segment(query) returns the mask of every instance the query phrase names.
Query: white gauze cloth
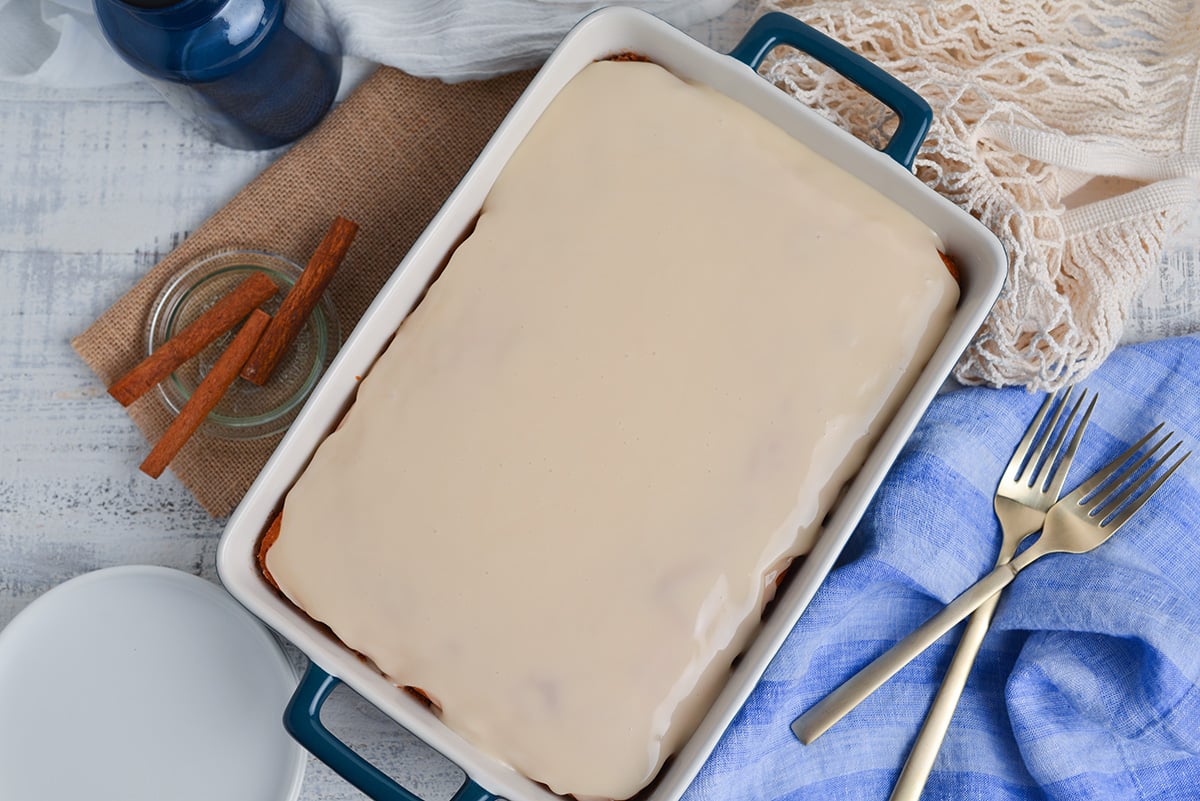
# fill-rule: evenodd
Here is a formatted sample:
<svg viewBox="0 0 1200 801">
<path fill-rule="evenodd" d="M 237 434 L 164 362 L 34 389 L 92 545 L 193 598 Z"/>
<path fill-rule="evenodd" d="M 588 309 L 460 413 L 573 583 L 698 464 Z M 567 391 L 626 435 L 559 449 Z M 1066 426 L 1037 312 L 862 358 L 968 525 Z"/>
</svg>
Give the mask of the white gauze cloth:
<svg viewBox="0 0 1200 801">
<path fill-rule="evenodd" d="M 289 0 L 296 13 L 312 13 L 304 7 L 321 4 L 336 26 L 346 55 L 396 67 L 412 75 L 440 78 L 449 82 L 484 78 L 537 65 L 582 16 L 604 5 L 629 5 L 642 8 L 681 28 L 719 15 L 733 5 L 732 0 L 422 0 Z M 99 86 L 136 81 L 139 75 L 109 49 L 100 31 L 89 0 L 0 0 L 0 80 L 64 87 Z"/>
<path fill-rule="evenodd" d="M 1200 206 L 1200 3 L 1183 0 L 952 0 L 941 2 L 766 0 L 760 11 L 783 10 L 834 37 L 902 80 L 932 104 L 933 127 L 914 165 L 919 178 L 979 218 L 1001 238 L 1010 258 L 1008 282 L 991 315 L 958 366 L 955 376 L 964 383 L 1055 388 L 1082 378 L 1102 362 L 1119 342 L 1128 310 L 1149 271 L 1158 263 L 1169 237 Z M 767 77 L 878 147 L 895 127 L 887 108 L 794 50 L 782 48 L 762 68 Z"/>
</svg>

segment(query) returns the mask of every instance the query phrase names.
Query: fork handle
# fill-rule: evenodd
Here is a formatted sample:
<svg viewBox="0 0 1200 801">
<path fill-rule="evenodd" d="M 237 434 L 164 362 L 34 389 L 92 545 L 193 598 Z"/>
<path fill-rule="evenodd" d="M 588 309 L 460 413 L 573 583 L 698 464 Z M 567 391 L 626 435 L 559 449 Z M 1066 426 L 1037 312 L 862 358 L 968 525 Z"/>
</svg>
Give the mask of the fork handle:
<svg viewBox="0 0 1200 801">
<path fill-rule="evenodd" d="M 1010 563 L 997 567 L 914 631 L 881 655 L 796 719 L 791 726 L 794 734 L 807 746 L 858 705 L 908 663 L 1015 579 L 1017 569 Z"/>
<path fill-rule="evenodd" d="M 970 617 L 943 681 L 936 695 L 906 762 L 894 787 L 889 801 L 919 801 L 956 709 L 1000 599 L 999 592 L 983 603 Z"/>
</svg>

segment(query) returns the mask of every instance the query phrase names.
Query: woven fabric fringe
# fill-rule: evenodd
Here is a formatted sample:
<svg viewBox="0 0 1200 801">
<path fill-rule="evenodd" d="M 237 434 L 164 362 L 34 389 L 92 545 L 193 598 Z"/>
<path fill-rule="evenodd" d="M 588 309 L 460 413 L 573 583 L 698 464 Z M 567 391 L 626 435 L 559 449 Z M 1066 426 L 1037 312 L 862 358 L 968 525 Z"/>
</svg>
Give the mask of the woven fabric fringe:
<svg viewBox="0 0 1200 801">
<path fill-rule="evenodd" d="M 955 371 L 962 383 L 1055 388 L 1082 379 L 1118 345 L 1129 308 L 1172 234 L 1200 208 L 1200 4 L 1187 0 L 1065 0 L 1058 2 L 983 0 L 940 2 L 765 0 L 760 11 L 782 10 L 831 35 L 905 82 L 925 98 L 934 110 L 934 124 L 914 166 L 919 178 L 976 216 L 1000 237 L 1010 257 L 1008 282 L 997 304 Z M 762 69 L 769 79 L 877 147 L 886 142 L 894 123 L 887 109 L 860 90 L 796 51 L 780 48 Z"/>
</svg>

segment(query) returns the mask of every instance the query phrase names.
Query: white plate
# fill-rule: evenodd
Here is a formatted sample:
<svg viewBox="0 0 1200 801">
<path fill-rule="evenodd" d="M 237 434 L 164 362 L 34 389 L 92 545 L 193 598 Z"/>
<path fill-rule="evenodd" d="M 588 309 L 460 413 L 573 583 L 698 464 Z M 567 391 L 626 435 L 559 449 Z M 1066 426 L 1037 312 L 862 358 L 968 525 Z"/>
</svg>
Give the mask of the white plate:
<svg viewBox="0 0 1200 801">
<path fill-rule="evenodd" d="M 0 798 L 21 801 L 291 801 L 298 796 L 305 765 L 304 751 L 284 733 L 280 720 L 297 677 L 273 637 L 220 588 L 200 578 L 165 568 L 138 566 L 103 569 L 68 581 L 35 600 L 0 633 Z"/>
</svg>

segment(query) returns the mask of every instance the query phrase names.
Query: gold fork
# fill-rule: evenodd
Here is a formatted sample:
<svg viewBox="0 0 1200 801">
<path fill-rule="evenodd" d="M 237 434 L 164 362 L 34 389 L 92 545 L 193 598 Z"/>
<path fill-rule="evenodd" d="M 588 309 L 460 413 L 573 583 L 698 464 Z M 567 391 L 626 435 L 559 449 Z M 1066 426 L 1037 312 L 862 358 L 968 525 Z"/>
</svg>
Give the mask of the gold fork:
<svg viewBox="0 0 1200 801">
<path fill-rule="evenodd" d="M 1182 444 L 1177 442 L 1148 468 L 1142 470 L 1148 460 L 1175 435 L 1172 431 L 1159 439 L 1142 456 L 1126 465 L 1163 428 L 1161 423 L 1077 489 L 1052 506 L 1046 517 L 1041 536 L 1008 563 L 998 567 L 963 593 L 932 618 L 872 662 L 795 720 L 792 725 L 794 734 L 806 745 L 812 742 L 909 662 L 1007 585 L 1028 565 L 1049 553 L 1082 553 L 1098 547 L 1127 522 L 1192 453 L 1185 453 L 1152 481 Z"/>
<path fill-rule="evenodd" d="M 1089 391 L 1083 388 L 1060 429 L 1058 423 L 1074 391 L 1069 387 L 1047 396 L 1017 447 L 996 490 L 994 508 L 1001 527 L 1002 537 L 996 565 L 1003 565 L 1012 559 L 1020 542 L 1042 527 L 1047 512 L 1058 499 L 1079 444 L 1097 400 L 1094 394 L 1064 454 L 1062 450 L 1069 431 Z M 1000 598 L 999 592 L 974 612 L 967 624 L 949 667 L 890 797 L 890 801 L 918 801 L 932 768 Z M 1048 424 L 1042 426 L 1052 407 L 1056 409 Z M 1051 444 L 1051 436 L 1056 429 L 1058 433 Z"/>
</svg>

